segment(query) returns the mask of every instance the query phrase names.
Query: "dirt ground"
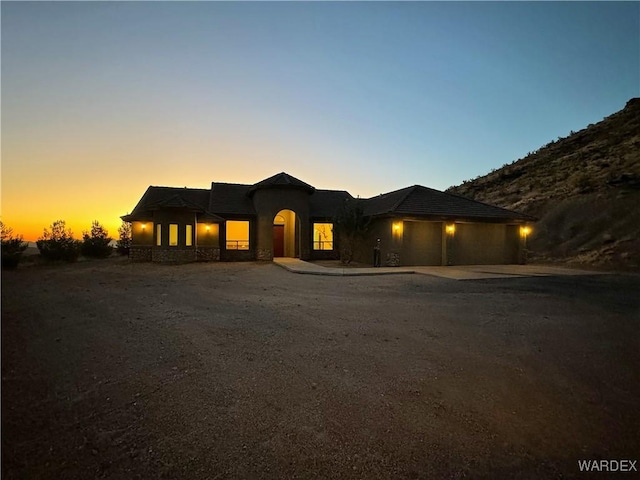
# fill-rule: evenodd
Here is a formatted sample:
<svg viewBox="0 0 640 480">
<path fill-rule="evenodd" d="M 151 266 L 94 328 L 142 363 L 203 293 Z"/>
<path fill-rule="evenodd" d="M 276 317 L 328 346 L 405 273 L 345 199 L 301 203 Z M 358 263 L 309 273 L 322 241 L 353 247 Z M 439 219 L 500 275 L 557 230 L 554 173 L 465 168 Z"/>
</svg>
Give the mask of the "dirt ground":
<svg viewBox="0 0 640 480">
<path fill-rule="evenodd" d="M 636 275 L 513 278 L 461 282 L 422 275 L 331 277 L 292 274 L 272 264 L 245 263 L 169 266 L 129 263 L 123 258 L 67 265 L 26 267 L 2 274 L 2 479 L 164 478 L 169 479 L 266 478 L 381 478 L 496 479 L 581 478 L 577 461 L 583 459 L 640 459 L 640 277 Z"/>
</svg>

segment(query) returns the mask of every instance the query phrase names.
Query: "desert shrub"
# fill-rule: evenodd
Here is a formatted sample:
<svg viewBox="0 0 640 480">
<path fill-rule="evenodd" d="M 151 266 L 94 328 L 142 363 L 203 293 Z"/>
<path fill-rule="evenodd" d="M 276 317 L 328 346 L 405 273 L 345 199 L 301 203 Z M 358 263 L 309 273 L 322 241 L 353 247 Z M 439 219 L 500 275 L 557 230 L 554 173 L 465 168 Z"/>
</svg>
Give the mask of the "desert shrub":
<svg viewBox="0 0 640 480">
<path fill-rule="evenodd" d="M 98 258 L 105 258 L 110 256 L 114 248 L 110 244 L 112 238 L 108 236 L 108 231 L 97 221 L 92 221 L 91 232 L 83 232 L 83 241 L 81 247 L 81 254 L 87 257 Z"/>
<path fill-rule="evenodd" d="M 583 172 L 572 178 L 574 187 L 581 193 L 591 192 L 593 189 L 593 182 L 591 178 L 587 172 Z"/>
<path fill-rule="evenodd" d="M 23 237 L 20 235 L 14 237 L 13 230 L 0 221 L 1 256 L 2 268 L 5 269 L 15 269 L 19 264 L 22 254 L 29 244 L 23 241 Z"/>
<path fill-rule="evenodd" d="M 118 254 L 123 255 L 129 255 L 130 248 L 132 241 L 132 227 L 130 222 L 123 221 L 121 226 L 118 228 L 119 238 L 116 244 L 116 250 Z"/>
<path fill-rule="evenodd" d="M 41 256 L 46 260 L 53 261 L 61 260 L 69 262 L 76 261 L 80 253 L 80 247 L 82 242 L 74 239 L 71 230 L 66 228 L 66 224 L 64 220 L 57 220 L 50 225 L 51 232 L 45 228 L 42 236 L 37 240 L 36 244 Z"/>
</svg>

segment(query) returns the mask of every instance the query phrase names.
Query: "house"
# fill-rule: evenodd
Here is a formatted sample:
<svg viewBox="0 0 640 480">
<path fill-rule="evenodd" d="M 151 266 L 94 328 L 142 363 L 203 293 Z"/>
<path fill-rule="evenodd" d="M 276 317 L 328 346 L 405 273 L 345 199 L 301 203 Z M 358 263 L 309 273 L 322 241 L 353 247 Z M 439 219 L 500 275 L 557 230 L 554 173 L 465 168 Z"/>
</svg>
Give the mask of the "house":
<svg viewBox="0 0 640 480">
<path fill-rule="evenodd" d="M 130 214 L 120 217 L 132 225 L 132 244 L 129 256 L 136 261 L 169 262 L 271 260 L 275 257 L 297 257 L 304 260 L 339 258 L 339 238 L 333 234 L 333 225 L 336 214 L 345 203 L 358 206 L 371 226 L 369 232 L 353 251 L 354 260 L 366 263 L 372 262 L 373 247 L 380 238 L 382 262 L 387 265 L 427 265 L 504 264 L 521 262 L 527 236 L 534 218 L 498 207 L 417 185 L 366 199 L 355 199 L 347 191 L 318 189 L 284 172 L 251 185 L 213 182 L 210 189 L 175 188 L 150 186 Z"/>
</svg>

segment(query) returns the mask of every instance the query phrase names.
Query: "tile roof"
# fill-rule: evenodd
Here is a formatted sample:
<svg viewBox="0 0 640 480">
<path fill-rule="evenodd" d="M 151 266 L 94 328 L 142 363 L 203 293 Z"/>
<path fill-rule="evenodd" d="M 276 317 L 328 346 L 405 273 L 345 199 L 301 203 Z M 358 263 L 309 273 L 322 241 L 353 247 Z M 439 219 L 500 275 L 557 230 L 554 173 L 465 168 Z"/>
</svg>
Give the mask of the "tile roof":
<svg viewBox="0 0 640 480">
<path fill-rule="evenodd" d="M 316 189 L 309 197 L 310 205 L 310 217 L 334 217 L 346 199 L 350 199 L 354 198 L 346 191 L 328 190 L 320 190 Z"/>
<path fill-rule="evenodd" d="M 255 191 L 262 188 L 270 188 L 274 187 L 279 188 L 296 188 L 305 190 L 311 193 L 316 189 L 314 187 L 284 172 L 281 172 L 257 183 L 252 186 L 249 193 L 250 195 Z"/>
<path fill-rule="evenodd" d="M 208 210 L 220 215 L 255 215 L 256 213 L 253 203 L 249 193 L 253 186 L 251 185 L 222 183 L 214 182 L 212 188 Z M 313 217 L 331 217 L 336 213 L 346 198 L 352 198 L 350 194 L 345 191 L 327 190 L 314 190 L 309 197 L 310 205 L 310 215 Z"/>
<path fill-rule="evenodd" d="M 473 200 L 457 195 L 443 192 L 418 185 L 409 187 L 360 201 L 365 215 L 370 216 L 393 215 L 400 215 L 420 217 L 472 219 L 517 220 L 535 220 L 533 217 Z"/>
<path fill-rule="evenodd" d="M 212 186 L 210 191 L 209 210 L 220 215 L 255 215 L 256 213 L 252 200 L 249 196 L 250 185 L 226 183 L 212 182 Z"/>
<path fill-rule="evenodd" d="M 152 211 L 162 208 L 174 208 L 185 209 L 201 213 L 210 218 L 218 221 L 222 219 L 209 211 L 208 208 L 210 190 L 204 189 L 166 187 L 150 186 L 146 191 L 138 203 L 134 208 L 131 214 L 123 216 L 123 219 L 130 221 L 144 218 L 150 215 Z"/>
<path fill-rule="evenodd" d="M 131 214 L 121 217 L 127 221 L 148 218 L 152 211 L 161 208 L 181 208 L 199 212 L 201 216 L 205 216 L 213 221 L 224 221 L 223 217 L 236 216 L 255 216 L 256 212 L 251 195 L 257 188 L 301 188 L 309 192 L 310 217 L 331 217 L 335 215 L 346 199 L 354 199 L 347 191 L 317 189 L 285 173 L 280 173 L 253 185 L 212 182 L 211 189 L 197 189 L 150 186 L 136 206 Z M 452 194 L 417 185 L 415 185 L 367 199 L 357 199 L 366 216 L 399 216 L 423 218 L 492 221 L 536 221 L 533 217 Z"/>
</svg>

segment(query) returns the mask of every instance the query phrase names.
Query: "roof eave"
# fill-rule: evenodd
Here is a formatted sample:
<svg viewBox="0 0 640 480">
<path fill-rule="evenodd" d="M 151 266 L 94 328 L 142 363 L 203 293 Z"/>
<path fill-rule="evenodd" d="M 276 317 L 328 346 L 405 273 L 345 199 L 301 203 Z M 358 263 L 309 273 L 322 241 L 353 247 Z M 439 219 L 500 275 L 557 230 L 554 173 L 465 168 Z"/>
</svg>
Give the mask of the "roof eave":
<svg viewBox="0 0 640 480">
<path fill-rule="evenodd" d="M 365 214 L 366 217 L 375 218 L 400 218 L 408 220 L 439 221 L 481 222 L 484 223 L 519 223 L 535 222 L 538 220 L 533 217 L 528 216 L 506 217 L 477 216 L 469 215 L 448 215 L 426 214 L 414 214 L 389 211 L 380 213 L 369 214 Z"/>
</svg>

